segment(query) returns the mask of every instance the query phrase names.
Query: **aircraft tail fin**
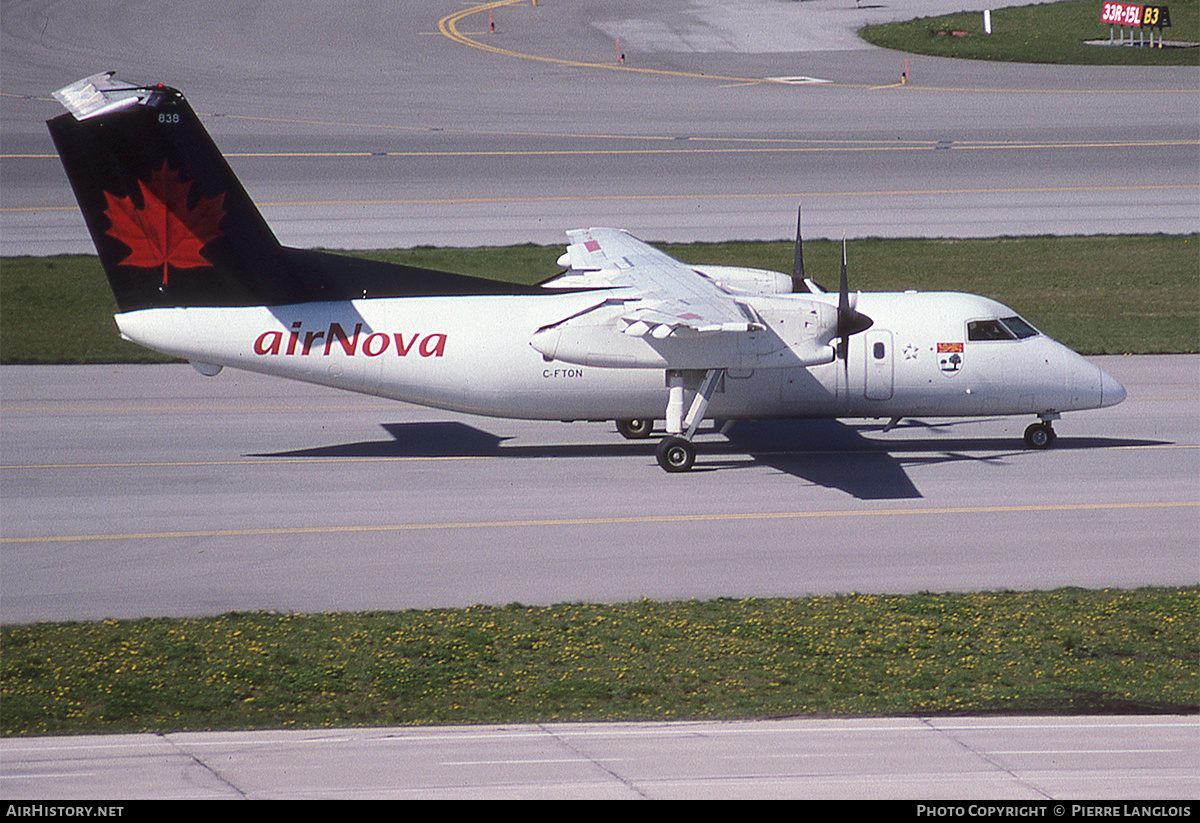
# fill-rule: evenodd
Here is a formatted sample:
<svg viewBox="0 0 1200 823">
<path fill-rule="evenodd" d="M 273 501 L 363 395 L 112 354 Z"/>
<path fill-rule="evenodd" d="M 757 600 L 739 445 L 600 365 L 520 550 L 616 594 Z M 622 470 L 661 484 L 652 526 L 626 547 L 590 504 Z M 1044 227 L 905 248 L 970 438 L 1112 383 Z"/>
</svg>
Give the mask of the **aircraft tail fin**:
<svg viewBox="0 0 1200 823">
<path fill-rule="evenodd" d="M 301 302 L 307 290 L 301 277 L 180 91 L 166 86 L 142 87 L 115 81 L 111 72 L 87 78 L 54 93 L 69 111 L 47 123 L 121 311 L 158 306 L 243 305 Z"/>
<path fill-rule="evenodd" d="M 527 293 L 533 289 L 483 279 L 281 246 L 181 92 L 163 85 L 141 86 L 115 80 L 112 71 L 83 79 L 53 94 L 69 111 L 47 122 L 121 312 L 153 307 L 274 305 L 364 298 L 448 294 Z"/>
</svg>

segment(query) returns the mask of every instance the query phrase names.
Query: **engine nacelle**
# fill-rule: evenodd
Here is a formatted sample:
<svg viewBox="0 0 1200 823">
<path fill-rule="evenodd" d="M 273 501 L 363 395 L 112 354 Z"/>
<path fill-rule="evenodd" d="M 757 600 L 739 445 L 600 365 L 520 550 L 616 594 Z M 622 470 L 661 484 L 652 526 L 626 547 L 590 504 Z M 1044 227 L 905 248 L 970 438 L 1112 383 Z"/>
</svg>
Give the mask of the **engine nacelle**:
<svg viewBox="0 0 1200 823">
<path fill-rule="evenodd" d="M 788 294 L 792 292 L 792 279 L 790 275 L 775 271 L 735 266 L 697 265 L 690 267 L 716 283 L 725 291 L 764 295 Z"/>
</svg>

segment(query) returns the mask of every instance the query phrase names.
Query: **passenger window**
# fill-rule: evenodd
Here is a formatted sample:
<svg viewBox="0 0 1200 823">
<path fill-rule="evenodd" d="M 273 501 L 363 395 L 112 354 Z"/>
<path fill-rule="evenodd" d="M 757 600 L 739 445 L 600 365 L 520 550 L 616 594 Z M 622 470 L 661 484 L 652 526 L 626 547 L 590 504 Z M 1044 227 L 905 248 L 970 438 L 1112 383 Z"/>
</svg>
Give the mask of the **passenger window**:
<svg viewBox="0 0 1200 823">
<path fill-rule="evenodd" d="M 969 321 L 967 325 L 968 340 L 975 341 L 1010 340 L 1014 338 L 1013 334 L 1002 324 L 998 320 L 991 319 L 985 320 Z"/>
</svg>

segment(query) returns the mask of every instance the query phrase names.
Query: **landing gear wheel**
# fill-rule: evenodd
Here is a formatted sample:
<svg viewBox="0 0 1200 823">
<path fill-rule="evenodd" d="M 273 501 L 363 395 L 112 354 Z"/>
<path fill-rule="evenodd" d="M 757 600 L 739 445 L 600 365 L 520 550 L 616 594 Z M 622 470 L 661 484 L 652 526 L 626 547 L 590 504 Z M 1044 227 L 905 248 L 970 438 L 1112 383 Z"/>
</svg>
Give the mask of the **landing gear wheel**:
<svg viewBox="0 0 1200 823">
<path fill-rule="evenodd" d="M 618 432 L 627 439 L 643 439 L 648 438 L 653 434 L 654 421 L 651 419 L 629 419 L 615 421 Z"/>
<path fill-rule="evenodd" d="M 1024 440 L 1029 447 L 1035 449 L 1049 449 L 1054 443 L 1056 438 L 1056 434 L 1049 423 L 1033 423 L 1025 431 L 1024 436 Z"/>
<path fill-rule="evenodd" d="M 675 473 L 688 471 L 693 467 L 695 459 L 695 448 L 692 443 L 683 437 L 673 436 L 668 436 L 661 441 L 656 449 L 656 457 L 659 464 L 665 471 Z"/>
</svg>

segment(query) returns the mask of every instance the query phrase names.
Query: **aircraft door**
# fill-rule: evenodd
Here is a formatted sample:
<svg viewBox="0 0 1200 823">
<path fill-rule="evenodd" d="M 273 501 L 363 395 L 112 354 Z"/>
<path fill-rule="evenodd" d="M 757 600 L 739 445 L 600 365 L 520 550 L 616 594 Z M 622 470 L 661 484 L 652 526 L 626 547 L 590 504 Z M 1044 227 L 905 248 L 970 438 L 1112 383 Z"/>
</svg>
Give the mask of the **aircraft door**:
<svg viewBox="0 0 1200 823">
<path fill-rule="evenodd" d="M 870 329 L 864 333 L 865 349 L 864 394 L 867 400 L 889 400 L 893 394 L 894 361 L 892 335 L 890 331 L 881 329 Z"/>
</svg>

